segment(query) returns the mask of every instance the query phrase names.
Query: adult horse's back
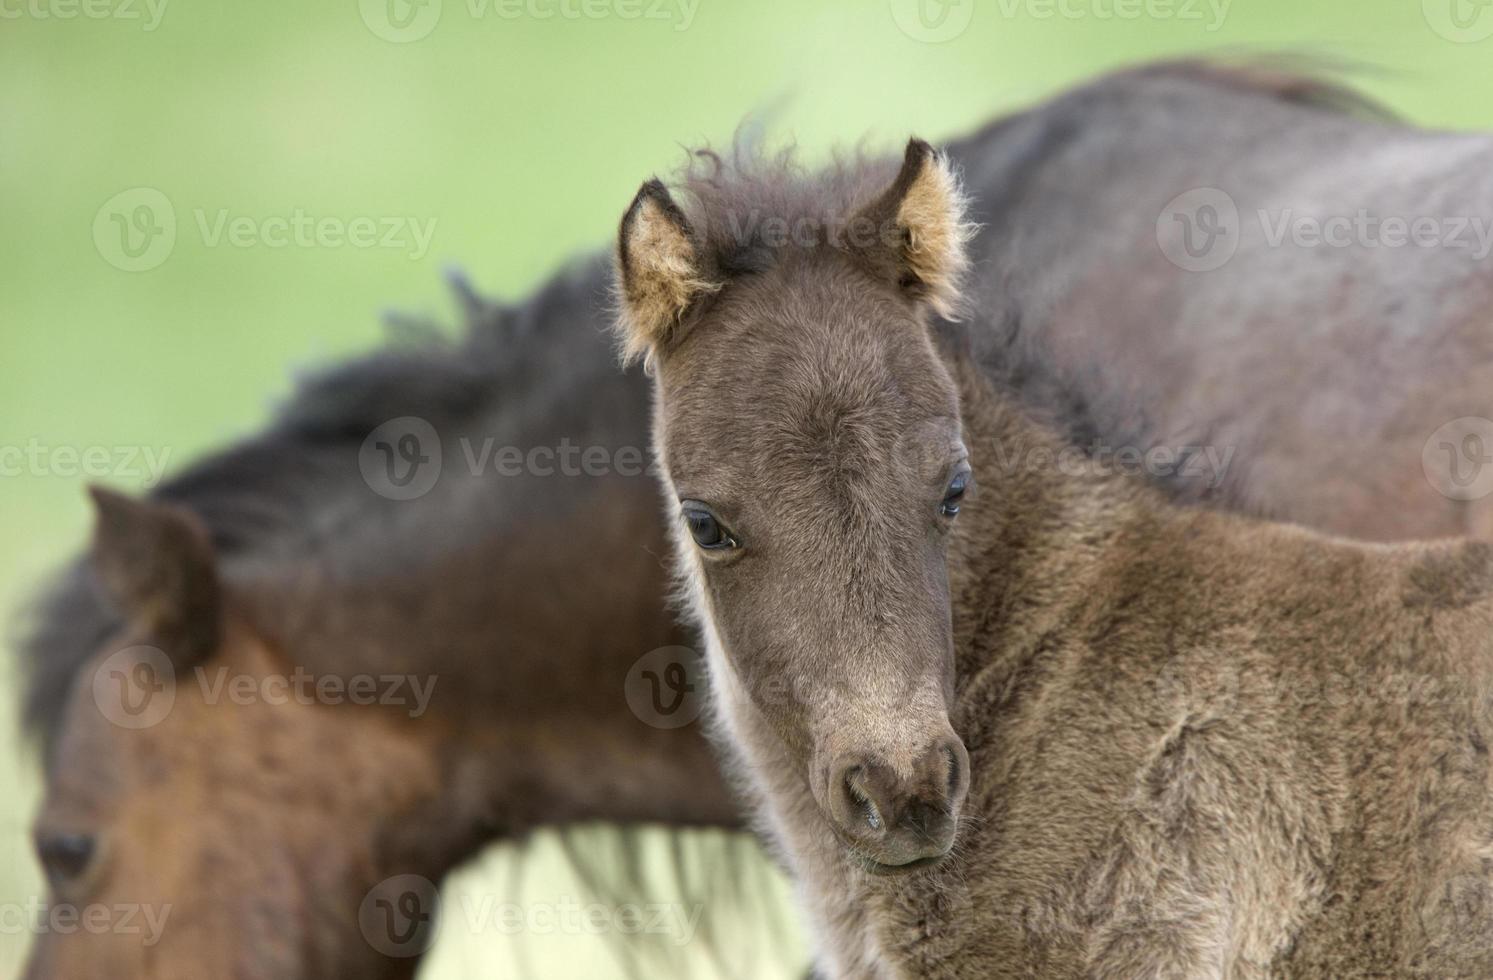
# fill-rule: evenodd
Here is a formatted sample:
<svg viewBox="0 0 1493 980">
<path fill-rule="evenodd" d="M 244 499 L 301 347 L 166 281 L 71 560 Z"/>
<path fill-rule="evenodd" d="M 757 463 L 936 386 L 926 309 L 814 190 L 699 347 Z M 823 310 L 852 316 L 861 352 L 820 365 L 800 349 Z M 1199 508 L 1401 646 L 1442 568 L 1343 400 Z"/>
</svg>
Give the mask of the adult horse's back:
<svg viewBox="0 0 1493 980">
<path fill-rule="evenodd" d="M 1014 373 L 1031 399 L 1088 418 L 1086 440 L 1106 450 L 1197 447 L 1189 463 L 1158 466 L 1185 495 L 1222 497 L 1230 504 L 1353 536 L 1384 540 L 1464 534 L 1493 537 L 1493 515 L 1481 500 L 1493 487 L 1493 257 L 1493 140 L 1486 135 L 1430 132 L 1385 119 L 1325 85 L 1283 73 L 1182 64 L 1152 67 L 1104 78 L 951 145 L 983 230 L 974 244 L 971 306 L 996 339 L 1000 362 L 1025 347 Z"/>
</svg>

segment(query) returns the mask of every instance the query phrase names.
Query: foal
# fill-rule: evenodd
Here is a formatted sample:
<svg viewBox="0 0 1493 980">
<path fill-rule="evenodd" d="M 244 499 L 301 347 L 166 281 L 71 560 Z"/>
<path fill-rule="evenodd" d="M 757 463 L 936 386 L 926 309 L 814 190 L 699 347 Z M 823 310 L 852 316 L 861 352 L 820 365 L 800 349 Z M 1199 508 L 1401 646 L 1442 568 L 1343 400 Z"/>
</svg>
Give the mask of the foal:
<svg viewBox="0 0 1493 980">
<path fill-rule="evenodd" d="M 655 434 L 689 602 L 705 633 L 717 730 L 734 757 L 759 819 L 795 874 L 825 973 L 837 977 L 1485 977 L 1493 975 L 1493 831 L 1488 744 L 1493 674 L 1493 555 L 1485 544 L 1359 546 L 1285 526 L 1177 506 L 1121 475 L 1073 459 L 1043 423 L 1016 410 L 962 350 L 939 351 L 926 321 L 954 309 L 968 232 L 956 178 L 928 145 L 912 141 L 901 167 L 857 163 L 812 180 L 784 171 L 690 173 L 683 208 L 657 180 L 644 185 L 622 220 L 618 256 L 624 347 L 656 372 Z M 794 230 L 772 242 L 750 232 L 749 215 L 761 226 Z"/>
</svg>

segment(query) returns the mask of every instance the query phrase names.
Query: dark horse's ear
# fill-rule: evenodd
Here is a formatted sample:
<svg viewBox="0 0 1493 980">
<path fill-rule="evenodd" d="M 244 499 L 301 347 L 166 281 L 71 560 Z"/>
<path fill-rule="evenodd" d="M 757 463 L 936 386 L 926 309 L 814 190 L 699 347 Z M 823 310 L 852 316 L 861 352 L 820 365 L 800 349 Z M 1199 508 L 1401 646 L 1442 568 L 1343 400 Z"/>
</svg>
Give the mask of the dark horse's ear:
<svg viewBox="0 0 1493 980">
<path fill-rule="evenodd" d="M 925 303 L 945 318 L 954 316 L 959 306 L 961 279 L 969 264 L 966 246 L 978 228 L 966 219 L 967 203 L 956 175 L 945 156 L 924 141 L 914 138 L 907 145 L 902 167 L 889 189 L 859 213 L 850 228 L 876 230 L 858 250 L 877 275 L 894 282 L 913 300 Z"/>
<path fill-rule="evenodd" d="M 710 282 L 702 271 L 689 222 L 664 185 L 655 178 L 642 186 L 625 213 L 620 226 L 616 260 L 620 307 L 619 330 L 626 362 L 645 357 L 650 360 L 681 338 L 680 326 L 685 313 L 698 297 L 716 291 L 720 285 Z"/>
<path fill-rule="evenodd" d="M 109 599 L 133 628 L 149 634 L 178 666 L 198 662 L 211 654 L 219 644 L 222 625 L 221 591 L 214 554 L 207 529 L 196 515 L 175 506 L 136 499 L 94 485 L 88 489 L 97 512 L 91 554 L 93 565 Z"/>
</svg>

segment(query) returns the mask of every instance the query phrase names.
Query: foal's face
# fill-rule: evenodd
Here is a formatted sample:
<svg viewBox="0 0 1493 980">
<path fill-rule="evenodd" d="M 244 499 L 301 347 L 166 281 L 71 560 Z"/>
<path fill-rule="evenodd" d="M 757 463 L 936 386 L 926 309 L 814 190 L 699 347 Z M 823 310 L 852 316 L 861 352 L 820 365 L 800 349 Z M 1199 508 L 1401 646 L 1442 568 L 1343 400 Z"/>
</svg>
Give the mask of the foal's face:
<svg viewBox="0 0 1493 980">
<path fill-rule="evenodd" d="M 938 859 L 951 845 L 955 811 L 966 790 L 967 759 L 946 717 L 953 674 L 945 541 L 970 480 L 953 385 L 912 313 L 849 270 L 806 268 L 750 287 L 729 298 L 659 370 L 659 443 L 664 455 L 686 563 L 692 572 L 700 606 L 729 665 L 730 676 L 780 736 L 833 828 L 878 870 Z"/>
<path fill-rule="evenodd" d="M 972 479 L 960 428 L 956 389 L 932 345 L 919 304 L 907 297 L 905 277 L 879 275 L 876 259 L 823 246 L 781 255 L 770 269 L 723 284 L 696 313 L 682 339 L 654 351 L 658 396 L 655 435 L 683 562 L 712 650 L 713 681 L 728 704 L 746 700 L 775 736 L 830 827 L 861 866 L 881 874 L 935 863 L 951 848 L 968 782 L 968 758 L 948 719 L 954 672 L 945 543 Z M 641 198 L 623 227 L 624 297 L 636 304 L 658 294 L 639 287 L 638 248 L 656 245 L 669 208 Z"/>
</svg>

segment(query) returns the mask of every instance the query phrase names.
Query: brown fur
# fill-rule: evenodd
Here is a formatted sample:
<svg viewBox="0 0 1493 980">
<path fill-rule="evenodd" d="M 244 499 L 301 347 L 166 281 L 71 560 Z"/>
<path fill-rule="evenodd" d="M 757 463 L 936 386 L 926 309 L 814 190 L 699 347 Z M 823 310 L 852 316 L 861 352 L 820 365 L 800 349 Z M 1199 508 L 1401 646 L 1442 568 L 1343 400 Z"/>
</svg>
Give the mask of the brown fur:
<svg viewBox="0 0 1493 980">
<path fill-rule="evenodd" d="M 622 308 L 631 323 L 623 358 L 629 362 L 645 355 L 648 350 L 672 342 L 681 313 L 699 297 L 719 287 L 701 277 L 687 223 L 657 181 L 644 185 L 623 221 L 628 230 L 620 239 L 619 267 L 630 270 L 620 283 L 625 300 Z M 636 261 L 628 261 L 629 249 L 636 255 Z"/>
<path fill-rule="evenodd" d="M 648 403 L 641 377 L 620 375 L 597 329 L 605 291 L 599 265 L 560 275 L 538 298 L 512 311 L 483 306 L 465 344 L 391 348 L 307 383 L 270 430 L 200 462 L 142 501 L 101 492 L 95 547 L 41 608 L 29 648 L 29 713 L 46 745 L 46 792 L 36 834 L 88 837 L 96 850 L 76 881 L 59 881 L 50 900 L 82 905 L 171 905 L 160 942 L 145 948 L 141 935 L 46 932 L 35 940 L 27 980 L 85 977 L 392 980 L 410 975 L 419 959 L 381 957 L 359 931 L 357 912 L 368 890 L 390 874 L 419 874 L 433 881 L 492 841 L 520 839 L 533 828 L 606 821 L 735 827 L 739 816 L 697 725 L 667 730 L 644 724 L 622 696 L 630 667 L 650 649 L 692 642 L 662 602 L 667 577 L 654 490 L 648 476 L 548 477 L 469 473 L 457 437 L 523 447 L 574 444 L 640 449 Z M 373 426 L 409 414 L 430 420 L 446 445 L 439 482 L 420 500 L 390 501 L 373 494 L 358 471 L 358 447 Z M 427 712 L 412 719 L 409 705 L 275 703 L 204 697 L 219 677 L 287 677 L 299 668 L 318 680 L 407 674 L 432 687 Z M 137 643 L 160 647 L 176 670 L 175 706 L 154 728 L 116 727 L 94 703 L 91 683 L 104 657 Z M 563 350 L 567 372 L 546 381 L 548 360 Z"/>
<path fill-rule="evenodd" d="M 758 815 L 796 873 L 826 973 L 838 977 L 1486 977 L 1492 973 L 1493 776 L 1487 746 L 1493 719 L 1493 585 L 1482 544 L 1363 546 L 1298 529 L 1172 505 L 1152 489 L 1100 467 L 1065 475 L 1052 464 L 1065 443 L 1023 412 L 956 348 L 938 353 L 925 325 L 927 306 L 837 248 L 786 246 L 721 288 L 677 346 L 659 353 L 655 431 L 668 498 L 710 507 L 740 546 L 709 553 L 676 531 L 686 585 L 707 638 L 718 725 L 755 793 Z M 849 748 L 879 755 L 906 780 L 917 769 L 909 754 L 949 724 L 968 750 L 972 780 L 952 850 L 940 863 L 895 876 L 866 860 L 876 845 L 848 839 L 823 791 L 823 758 Z M 934 517 L 944 473 L 968 450 L 980 487 L 951 528 Z"/>
</svg>

